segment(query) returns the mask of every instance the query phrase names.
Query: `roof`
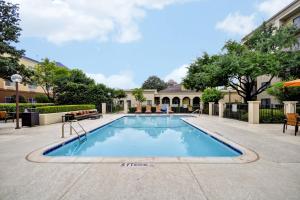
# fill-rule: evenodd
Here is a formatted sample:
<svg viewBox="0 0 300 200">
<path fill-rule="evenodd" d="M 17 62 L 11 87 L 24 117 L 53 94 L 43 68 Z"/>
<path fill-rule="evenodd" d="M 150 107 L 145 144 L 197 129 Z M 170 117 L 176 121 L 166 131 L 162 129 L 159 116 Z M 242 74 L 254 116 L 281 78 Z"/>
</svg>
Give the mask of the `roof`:
<svg viewBox="0 0 300 200">
<path fill-rule="evenodd" d="M 158 92 L 161 93 L 171 93 L 186 92 L 195 92 L 192 90 L 188 90 L 184 89 L 183 91 L 183 88 L 181 84 L 177 84 L 175 85 L 169 86 L 165 89 Z"/>
<path fill-rule="evenodd" d="M 294 5 L 299 2 L 299 0 L 295 0 L 289 4 L 285 7 L 275 14 L 265 22 L 268 23 L 277 17 L 281 14 L 286 10 L 293 6 Z M 242 41 L 246 40 L 247 36 L 248 37 L 256 30 L 260 27 L 262 26 L 260 26 L 258 27 L 242 38 Z"/>
<path fill-rule="evenodd" d="M 23 59 L 29 60 L 36 63 L 40 63 L 41 62 L 34 59 L 30 58 L 26 56 L 22 56 Z M 60 62 L 56 62 L 55 60 L 56 65 L 60 67 L 67 67 L 65 65 Z"/>
<path fill-rule="evenodd" d="M 36 63 L 40 63 L 40 62 L 31 58 L 24 56 L 21 57 L 24 59 L 29 60 Z"/>
</svg>

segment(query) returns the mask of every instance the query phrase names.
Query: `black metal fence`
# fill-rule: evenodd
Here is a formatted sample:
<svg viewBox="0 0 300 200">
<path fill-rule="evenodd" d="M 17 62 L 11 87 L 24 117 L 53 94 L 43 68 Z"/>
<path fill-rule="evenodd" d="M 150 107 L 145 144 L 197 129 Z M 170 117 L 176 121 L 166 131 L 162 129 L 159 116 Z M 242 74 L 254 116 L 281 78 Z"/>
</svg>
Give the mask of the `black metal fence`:
<svg viewBox="0 0 300 200">
<path fill-rule="evenodd" d="M 300 116 L 300 103 L 297 103 L 296 106 L 296 111 Z"/>
<path fill-rule="evenodd" d="M 260 105 L 260 111 L 259 109 L 260 115 L 260 123 L 281 123 L 283 122 L 285 117 L 284 112 L 284 105 L 282 104 L 272 104 L 268 105 Z"/>
<path fill-rule="evenodd" d="M 205 114 L 209 114 L 209 104 L 208 103 L 204 103 L 203 105 L 203 109 L 202 113 Z"/>
<path fill-rule="evenodd" d="M 225 104 L 224 114 L 224 118 L 228 118 L 235 119 L 243 121 L 248 121 L 248 104 L 226 103 L 228 104 Z"/>
<path fill-rule="evenodd" d="M 219 114 L 219 104 L 213 104 L 212 114 L 218 116 Z"/>
<path fill-rule="evenodd" d="M 107 103 L 106 106 L 106 113 L 117 113 L 123 111 L 124 111 L 124 105 L 122 104 L 111 103 Z"/>
</svg>

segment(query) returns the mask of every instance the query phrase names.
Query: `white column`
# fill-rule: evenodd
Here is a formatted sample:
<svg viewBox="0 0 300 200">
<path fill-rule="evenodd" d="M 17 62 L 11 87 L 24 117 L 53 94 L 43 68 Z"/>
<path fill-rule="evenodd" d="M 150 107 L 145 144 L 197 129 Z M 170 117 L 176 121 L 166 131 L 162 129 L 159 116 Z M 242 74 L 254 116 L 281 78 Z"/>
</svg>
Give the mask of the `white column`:
<svg viewBox="0 0 300 200">
<path fill-rule="evenodd" d="M 106 103 L 102 103 L 102 114 L 106 114 Z"/>
<path fill-rule="evenodd" d="M 219 117 L 222 118 L 224 117 L 224 113 L 225 103 L 223 100 L 221 100 L 218 102 L 219 106 Z"/>
<path fill-rule="evenodd" d="M 209 115 L 213 115 L 213 110 L 214 102 L 209 102 Z"/>
<path fill-rule="evenodd" d="M 127 100 L 124 100 L 124 113 L 127 114 L 128 112 L 128 105 Z"/>
<path fill-rule="evenodd" d="M 285 101 L 283 102 L 284 104 L 284 114 L 291 113 L 296 113 L 296 107 L 297 101 Z"/>
<path fill-rule="evenodd" d="M 251 124 L 259 124 L 259 111 L 260 101 L 248 101 L 248 122 Z"/>
</svg>

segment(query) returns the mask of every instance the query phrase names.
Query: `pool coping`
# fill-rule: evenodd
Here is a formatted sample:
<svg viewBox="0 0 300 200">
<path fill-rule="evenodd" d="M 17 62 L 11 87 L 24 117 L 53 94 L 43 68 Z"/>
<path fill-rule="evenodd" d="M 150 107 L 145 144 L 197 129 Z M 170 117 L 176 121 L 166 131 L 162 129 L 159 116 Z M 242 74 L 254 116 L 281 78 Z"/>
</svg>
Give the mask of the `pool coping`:
<svg viewBox="0 0 300 200">
<path fill-rule="evenodd" d="M 186 118 L 182 117 L 181 119 L 185 122 L 194 127 L 200 130 L 222 143 L 242 153 L 240 156 L 230 157 L 154 157 L 90 157 L 63 156 L 56 157 L 43 155 L 45 152 L 55 148 L 61 145 L 72 141 L 77 138 L 76 134 L 61 141 L 50 144 L 38 149 L 33 151 L 26 156 L 26 159 L 31 162 L 42 163 L 184 163 L 219 164 L 237 164 L 250 163 L 260 159 L 257 153 L 218 134 L 208 130 L 190 121 Z M 161 116 L 161 114 L 124 114 L 101 124 L 100 126 L 89 131 L 87 134 L 95 130 L 103 127 L 117 120 L 126 116 Z M 198 115 L 193 115 L 189 114 L 189 116 L 196 116 Z"/>
</svg>

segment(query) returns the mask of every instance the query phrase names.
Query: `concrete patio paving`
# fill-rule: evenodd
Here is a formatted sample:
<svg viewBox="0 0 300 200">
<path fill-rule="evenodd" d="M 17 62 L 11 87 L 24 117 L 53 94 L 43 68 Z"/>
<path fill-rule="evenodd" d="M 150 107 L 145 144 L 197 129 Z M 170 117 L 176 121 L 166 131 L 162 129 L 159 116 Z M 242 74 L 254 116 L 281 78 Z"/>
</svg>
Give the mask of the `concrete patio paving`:
<svg viewBox="0 0 300 200">
<path fill-rule="evenodd" d="M 252 150 L 259 154 L 260 159 L 254 162 L 245 164 L 201 164 L 183 163 L 171 164 L 150 163 L 146 166 L 123 166 L 119 163 L 68 164 L 50 163 L 36 163 L 27 161 L 25 157 L 31 152 L 48 144 L 60 141 L 61 124 L 56 124 L 31 128 L 23 128 L 15 131 L 13 123 L 0 123 L 0 200 L 13 199 L 36 199 L 40 200 L 47 199 L 51 200 L 66 199 L 141 199 L 231 199 L 300 199 L 300 136 L 294 136 L 293 128 L 289 127 L 287 134 L 282 134 L 282 125 L 272 124 L 251 125 L 245 122 L 208 116 L 201 116 L 196 118 L 190 118 L 191 122 L 196 123 L 205 128 Z M 114 115 L 106 115 L 103 119 L 82 121 L 83 126 L 90 130 L 118 116 Z"/>
</svg>

